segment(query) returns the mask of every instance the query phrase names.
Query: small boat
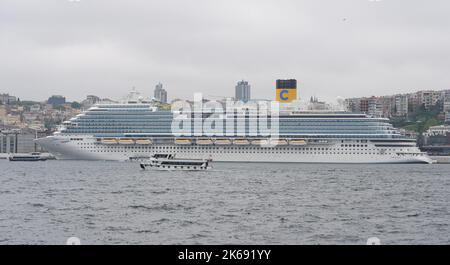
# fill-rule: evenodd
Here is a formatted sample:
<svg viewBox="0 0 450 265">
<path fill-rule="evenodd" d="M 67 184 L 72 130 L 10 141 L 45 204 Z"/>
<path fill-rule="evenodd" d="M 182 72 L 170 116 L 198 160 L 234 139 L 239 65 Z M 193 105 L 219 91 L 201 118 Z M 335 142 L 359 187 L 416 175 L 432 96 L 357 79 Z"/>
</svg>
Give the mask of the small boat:
<svg viewBox="0 0 450 265">
<path fill-rule="evenodd" d="M 214 142 L 210 139 L 197 139 L 196 141 L 197 145 L 212 145 L 213 143 Z"/>
<path fill-rule="evenodd" d="M 303 139 L 293 139 L 289 141 L 290 146 L 291 145 L 293 145 L 300 146 L 305 145 L 308 143 Z"/>
<path fill-rule="evenodd" d="M 140 167 L 144 170 L 148 168 L 159 170 L 172 170 L 195 171 L 202 171 L 207 170 L 211 168 L 210 164 L 212 160 L 210 159 L 181 159 L 176 158 L 171 154 L 154 154 L 148 161 L 140 163 Z"/>
<path fill-rule="evenodd" d="M 175 144 L 180 145 L 190 145 L 192 144 L 191 140 L 187 139 L 176 139 L 175 142 Z"/>
<path fill-rule="evenodd" d="M 117 144 L 117 140 L 115 139 L 102 139 L 101 142 L 103 144 L 111 145 L 112 144 Z"/>
<path fill-rule="evenodd" d="M 254 145 L 268 145 L 270 144 L 269 140 L 265 139 L 259 139 L 255 140 L 252 140 L 251 144 Z"/>
<path fill-rule="evenodd" d="M 248 145 L 251 143 L 246 139 L 235 139 L 233 142 L 234 145 Z"/>
<path fill-rule="evenodd" d="M 231 140 L 227 139 L 216 139 L 214 142 L 215 145 L 231 145 Z"/>
<path fill-rule="evenodd" d="M 136 142 L 136 144 L 141 145 L 151 145 L 153 143 L 152 140 L 148 139 L 137 139 Z"/>
<path fill-rule="evenodd" d="M 270 144 L 273 145 L 280 146 L 284 146 L 288 145 L 288 142 L 286 140 L 282 140 L 281 139 L 277 140 L 270 140 Z"/>
<path fill-rule="evenodd" d="M 134 144 L 134 141 L 131 139 L 119 139 L 119 144 L 124 145 L 130 145 Z"/>
<path fill-rule="evenodd" d="M 25 161 L 29 162 L 40 161 L 45 161 L 49 158 L 47 156 L 43 156 L 39 153 L 33 153 L 29 154 L 14 154 L 9 156 L 9 161 Z"/>
</svg>

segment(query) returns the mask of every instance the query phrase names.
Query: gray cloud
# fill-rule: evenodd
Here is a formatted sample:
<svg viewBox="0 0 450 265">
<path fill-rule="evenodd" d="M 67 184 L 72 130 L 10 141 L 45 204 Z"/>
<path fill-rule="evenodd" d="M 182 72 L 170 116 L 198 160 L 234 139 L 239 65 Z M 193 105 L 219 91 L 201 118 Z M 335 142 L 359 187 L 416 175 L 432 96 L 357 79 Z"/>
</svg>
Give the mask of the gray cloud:
<svg viewBox="0 0 450 265">
<path fill-rule="evenodd" d="M 380 95 L 407 92 L 420 89 L 450 89 L 450 34 L 449 2 L 442 0 L 384 0 L 378 3 L 365 0 L 307 0 L 303 1 L 271 0 L 226 0 L 192 0 L 147 1 L 141 0 L 85 0 L 75 3 L 64 0 L 1 0 L 0 5 L 0 92 L 8 92 L 26 98 L 41 100 L 52 94 L 63 94 L 74 100 L 80 100 L 87 94 L 116 98 L 121 97 L 133 86 L 147 95 L 151 94 L 155 84 L 160 80 L 169 91 L 169 97 L 189 98 L 197 91 L 209 95 L 233 96 L 235 82 L 243 78 L 251 82 L 253 98 L 274 98 L 274 83 L 276 78 L 297 78 L 299 82 L 299 93 L 301 97 L 317 96 L 330 100 L 338 96 Z"/>
</svg>

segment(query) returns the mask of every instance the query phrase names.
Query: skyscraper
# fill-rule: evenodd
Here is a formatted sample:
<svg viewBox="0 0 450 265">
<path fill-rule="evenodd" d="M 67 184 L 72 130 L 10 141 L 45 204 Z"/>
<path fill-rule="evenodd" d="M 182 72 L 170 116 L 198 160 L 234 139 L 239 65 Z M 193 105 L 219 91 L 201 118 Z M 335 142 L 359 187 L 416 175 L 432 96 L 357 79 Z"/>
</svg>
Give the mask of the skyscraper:
<svg viewBox="0 0 450 265">
<path fill-rule="evenodd" d="M 155 88 L 154 93 L 154 98 L 158 101 L 162 102 L 163 103 L 167 103 L 167 91 L 163 89 L 163 85 L 160 83 L 158 83 Z"/>
<path fill-rule="evenodd" d="M 241 101 L 246 102 L 250 100 L 251 96 L 250 91 L 251 87 L 247 81 L 246 81 L 243 80 L 238 82 L 235 88 L 235 100 L 237 101 Z"/>
</svg>

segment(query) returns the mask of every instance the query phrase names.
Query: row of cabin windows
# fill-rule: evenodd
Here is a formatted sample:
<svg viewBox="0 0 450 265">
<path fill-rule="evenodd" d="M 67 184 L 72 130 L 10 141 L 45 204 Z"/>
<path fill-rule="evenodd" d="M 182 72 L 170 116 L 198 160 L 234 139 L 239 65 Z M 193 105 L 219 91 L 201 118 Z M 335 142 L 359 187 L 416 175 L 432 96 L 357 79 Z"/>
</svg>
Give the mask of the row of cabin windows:
<svg viewBox="0 0 450 265">
<path fill-rule="evenodd" d="M 207 153 L 216 153 L 221 154 L 234 153 L 257 154 L 299 154 L 320 155 L 392 155 L 393 153 L 388 152 L 384 153 L 370 152 L 298 152 L 300 151 L 294 152 L 283 152 L 275 151 L 271 150 L 273 151 L 262 151 L 258 152 L 254 151 L 211 151 Z M 97 153 L 121 153 L 121 151 L 115 150 L 90 150 Z M 197 151 L 179 151 L 182 153 L 203 153 L 205 152 Z M 149 151 L 139 150 L 141 151 L 137 151 L 137 152 L 146 153 Z"/>
<path fill-rule="evenodd" d="M 373 155 L 380 154 L 374 150 L 364 150 L 357 151 L 345 150 L 348 152 L 343 152 L 344 150 L 336 151 L 339 149 L 330 149 L 326 151 L 322 150 L 311 150 L 299 149 L 284 151 L 279 150 L 275 149 L 259 149 L 258 151 L 255 149 L 245 149 L 247 150 L 239 149 L 233 149 L 211 150 L 208 149 L 207 153 L 251 153 L 255 154 L 259 153 L 268 154 L 326 154 L 330 155 L 343 154 L 354 155 L 358 154 Z M 82 147 L 82 149 L 87 149 L 94 152 L 107 153 L 119 153 L 124 151 L 119 148 L 109 149 L 104 148 L 100 149 L 96 148 Z M 193 150 L 181 149 L 180 153 L 204 153 L 204 151 L 197 150 Z M 133 152 L 137 152 L 144 153 L 149 152 L 149 150 L 140 149 L 138 150 L 133 150 Z M 391 155 L 393 150 L 391 149 L 387 152 L 381 154 L 381 155 Z"/>
<path fill-rule="evenodd" d="M 108 149 L 119 150 L 127 149 L 140 150 L 144 149 L 146 150 L 150 149 L 167 150 L 213 150 L 217 151 L 226 150 L 261 150 L 290 151 L 370 151 L 374 151 L 378 149 L 374 148 L 367 148 L 356 150 L 347 148 L 343 149 L 339 148 L 330 148 L 326 147 L 318 148 L 320 147 L 308 148 L 279 147 L 271 148 L 273 147 L 221 147 L 221 149 L 217 149 L 217 147 L 197 147 L 177 146 L 173 146 L 169 147 L 165 146 L 161 147 L 155 146 L 148 147 L 144 146 L 108 146 Z M 96 146 L 95 149 L 102 148 L 107 148 L 90 143 L 82 143 L 78 145 L 84 145 L 80 148 L 93 150 L 94 148 L 84 146 Z M 352 146 L 361 147 L 368 147 L 368 145 L 354 145 Z M 389 148 L 391 149 L 384 149 L 387 151 L 396 151 L 396 149 Z M 345 145 L 341 145 L 341 147 L 351 147 L 352 145 Z M 398 150 L 403 152 L 403 149 Z"/>
</svg>

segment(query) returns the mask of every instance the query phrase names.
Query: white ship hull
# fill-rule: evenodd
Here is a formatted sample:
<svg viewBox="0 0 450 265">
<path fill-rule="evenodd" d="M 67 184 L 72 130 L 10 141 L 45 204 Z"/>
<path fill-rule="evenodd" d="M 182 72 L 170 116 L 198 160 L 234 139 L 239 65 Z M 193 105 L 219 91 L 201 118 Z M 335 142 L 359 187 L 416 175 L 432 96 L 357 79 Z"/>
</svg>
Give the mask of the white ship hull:
<svg viewBox="0 0 450 265">
<path fill-rule="evenodd" d="M 68 136 L 57 135 L 39 139 L 36 141 L 59 159 L 72 160 L 105 160 L 124 161 L 137 156 L 150 156 L 157 153 L 175 154 L 178 158 L 202 159 L 209 158 L 216 162 L 262 162 L 299 163 L 331 163 L 366 164 L 377 163 L 381 164 L 402 163 L 430 163 L 434 162 L 426 155 L 420 153 L 416 146 L 384 149 L 369 143 L 366 148 L 356 147 L 343 148 L 340 142 L 329 143 L 325 152 L 324 145 L 290 146 L 283 146 L 268 148 L 257 146 L 204 146 L 154 145 L 133 145 L 129 146 L 119 145 L 110 145 L 100 144 L 93 136 L 76 136 L 77 140 L 73 140 Z"/>
</svg>

